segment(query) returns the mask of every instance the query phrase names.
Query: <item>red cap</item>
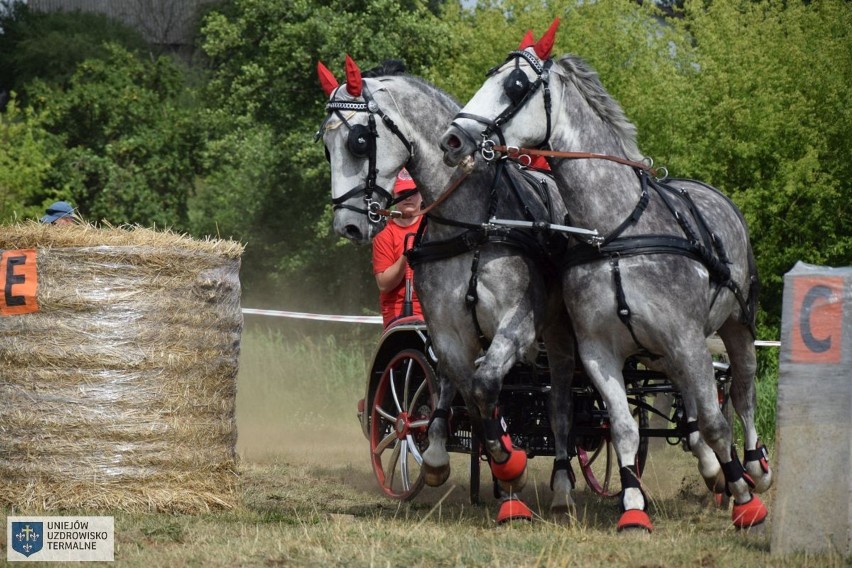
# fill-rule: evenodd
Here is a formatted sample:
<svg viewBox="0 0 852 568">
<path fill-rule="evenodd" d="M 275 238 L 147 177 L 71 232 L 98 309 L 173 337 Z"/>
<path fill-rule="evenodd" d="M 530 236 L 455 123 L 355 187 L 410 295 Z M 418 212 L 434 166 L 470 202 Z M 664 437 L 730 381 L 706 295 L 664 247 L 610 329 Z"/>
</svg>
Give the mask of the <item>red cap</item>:
<svg viewBox="0 0 852 568">
<path fill-rule="evenodd" d="M 405 168 L 402 168 L 398 174 L 395 183 L 393 190 L 393 194 L 398 194 L 411 189 L 416 189 L 416 185 L 409 173 Z"/>
</svg>

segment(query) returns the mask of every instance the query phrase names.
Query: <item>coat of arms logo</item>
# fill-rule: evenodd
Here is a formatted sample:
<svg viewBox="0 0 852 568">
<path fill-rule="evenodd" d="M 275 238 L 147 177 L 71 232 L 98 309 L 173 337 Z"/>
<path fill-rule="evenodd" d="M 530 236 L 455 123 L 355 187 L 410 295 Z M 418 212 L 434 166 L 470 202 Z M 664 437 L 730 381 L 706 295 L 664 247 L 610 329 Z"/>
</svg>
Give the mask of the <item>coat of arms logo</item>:
<svg viewBox="0 0 852 568">
<path fill-rule="evenodd" d="M 43 522 L 12 522 L 12 531 L 11 546 L 13 550 L 28 557 L 42 549 L 43 543 Z"/>
</svg>

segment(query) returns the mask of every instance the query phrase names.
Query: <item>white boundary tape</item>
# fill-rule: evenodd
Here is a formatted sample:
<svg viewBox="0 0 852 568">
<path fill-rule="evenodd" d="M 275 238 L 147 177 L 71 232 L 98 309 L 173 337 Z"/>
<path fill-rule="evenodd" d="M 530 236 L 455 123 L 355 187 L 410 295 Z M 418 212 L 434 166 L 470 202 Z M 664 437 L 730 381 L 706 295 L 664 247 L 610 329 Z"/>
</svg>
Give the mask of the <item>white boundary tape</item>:
<svg viewBox="0 0 852 568">
<path fill-rule="evenodd" d="M 241 313 L 249 315 L 258 315 L 322 321 L 375 324 L 382 324 L 382 318 L 379 316 L 354 316 L 332 315 L 297 312 L 243 308 Z"/>
<path fill-rule="evenodd" d="M 249 315 L 258 315 L 323 321 L 374 324 L 382 324 L 382 318 L 379 316 L 355 316 L 335 315 L 319 314 L 300 312 L 270 310 L 242 308 L 242 313 Z M 761 347 L 780 347 L 780 341 L 756 340 L 754 346 Z"/>
</svg>

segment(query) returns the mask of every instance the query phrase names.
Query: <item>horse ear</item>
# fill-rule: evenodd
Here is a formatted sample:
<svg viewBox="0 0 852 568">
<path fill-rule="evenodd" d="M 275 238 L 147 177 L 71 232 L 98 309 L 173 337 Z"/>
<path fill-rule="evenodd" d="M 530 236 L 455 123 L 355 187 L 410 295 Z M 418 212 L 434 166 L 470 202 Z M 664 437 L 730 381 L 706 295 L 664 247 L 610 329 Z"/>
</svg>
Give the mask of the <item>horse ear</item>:
<svg viewBox="0 0 852 568">
<path fill-rule="evenodd" d="M 345 63 L 347 91 L 351 96 L 356 97 L 360 96 L 362 91 L 362 79 L 361 72 L 354 60 L 347 54 L 346 56 Z"/>
<path fill-rule="evenodd" d="M 550 57 L 550 53 L 554 44 L 555 34 L 560 21 L 559 18 L 555 18 L 551 25 L 542 37 L 537 42 L 534 47 L 537 56 L 542 60 Z"/>
<path fill-rule="evenodd" d="M 317 71 L 320 83 L 327 96 L 331 96 L 332 92 L 338 87 L 339 83 L 330 70 L 320 61 L 317 62 Z"/>
<path fill-rule="evenodd" d="M 531 47 L 535 44 L 535 40 L 533 35 L 532 30 L 527 30 L 527 31 L 520 44 L 518 50 L 523 50 L 527 48 Z"/>
</svg>

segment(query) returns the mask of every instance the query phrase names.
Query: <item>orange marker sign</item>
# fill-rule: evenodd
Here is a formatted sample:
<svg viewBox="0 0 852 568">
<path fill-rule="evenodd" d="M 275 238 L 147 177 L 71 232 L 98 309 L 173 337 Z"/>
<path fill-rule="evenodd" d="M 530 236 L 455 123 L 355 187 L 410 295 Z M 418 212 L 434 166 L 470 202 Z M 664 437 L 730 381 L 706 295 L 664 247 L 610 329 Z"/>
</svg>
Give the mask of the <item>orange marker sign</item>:
<svg viewBox="0 0 852 568">
<path fill-rule="evenodd" d="M 844 279 L 839 277 L 798 277 L 793 279 L 793 323 L 791 347 L 791 360 L 795 363 L 837 363 L 841 361 L 843 320 L 843 289 Z"/>
<path fill-rule="evenodd" d="M 12 250 L 0 251 L 0 316 L 9 316 L 37 312 L 39 309 L 37 301 L 37 280 L 36 249 L 23 249 L 21 250 Z"/>
</svg>

